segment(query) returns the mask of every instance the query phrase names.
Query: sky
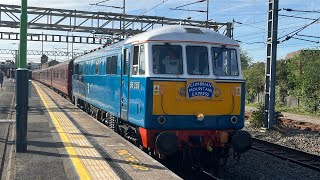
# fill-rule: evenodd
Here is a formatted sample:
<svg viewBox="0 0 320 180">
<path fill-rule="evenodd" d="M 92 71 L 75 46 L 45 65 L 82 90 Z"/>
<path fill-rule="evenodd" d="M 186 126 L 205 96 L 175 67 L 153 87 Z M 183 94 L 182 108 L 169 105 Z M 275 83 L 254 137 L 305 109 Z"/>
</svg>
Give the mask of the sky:
<svg viewBox="0 0 320 180">
<path fill-rule="evenodd" d="M 240 42 L 240 47 L 249 54 L 255 62 L 260 61 L 265 61 L 266 57 L 266 44 L 268 0 L 209 0 L 209 19 L 218 22 L 234 22 L 234 39 Z M 198 1 L 199 0 L 126 0 L 126 14 L 135 15 L 139 15 L 147 11 L 146 15 L 162 16 L 172 18 L 178 18 L 185 19 L 190 17 L 194 20 L 206 20 L 206 14 L 204 13 L 185 11 L 175 11 L 169 9 L 182 5 Z M 315 22 L 299 33 L 300 36 L 292 36 L 299 39 L 292 39 L 282 42 L 278 46 L 278 59 L 284 58 L 286 54 L 300 49 L 319 48 L 319 43 L 307 41 L 304 40 L 319 41 L 318 37 L 308 37 L 304 36 L 319 36 L 319 23 Z M 73 9 L 91 11 L 96 11 L 115 12 L 122 13 L 122 10 L 110 8 L 89 5 L 92 3 L 96 3 L 102 0 L 28 0 L 28 6 L 45 7 L 67 9 Z M 279 19 L 278 38 L 285 36 L 281 40 L 285 38 L 287 34 L 311 23 L 313 20 L 280 16 Z M 306 0 L 302 1 L 298 0 L 280 0 L 279 9 L 290 8 L 295 10 L 316 11 L 320 10 L 320 0 Z M 304 12 L 294 11 L 290 12 L 282 10 L 278 13 L 281 15 L 296 16 L 316 19 L 320 17 L 320 13 Z M 67 47 L 71 49 L 71 44 L 61 43 L 56 43 L 44 42 L 44 50 L 52 51 L 66 51 Z M 16 50 L 18 41 L 0 40 L 0 49 L 9 49 Z M 74 44 L 74 51 L 79 52 L 96 48 L 100 45 Z M 190 10 L 206 10 L 206 2 L 204 2 L 184 7 Z M 41 42 L 28 42 L 28 50 L 37 50 L 41 49 Z M 122 0 L 111 0 L 101 4 L 112 6 L 122 6 Z M 0 0 L 0 4 L 9 4 L 20 5 L 21 0 Z M 14 32 L 18 32 L 18 29 L 13 29 L 0 27 L 0 31 Z M 62 60 L 68 57 L 48 57 L 52 59 Z M 29 30 L 30 33 L 37 33 L 42 32 L 42 30 Z M 12 57 L 12 55 L 2 55 L 0 56 Z M 38 56 L 28 56 L 31 58 L 38 58 Z M 67 32 L 60 32 L 60 34 L 67 34 Z M 48 31 L 44 31 L 44 33 L 53 33 Z M 154 7 L 162 2 L 162 4 L 154 8 Z"/>
</svg>

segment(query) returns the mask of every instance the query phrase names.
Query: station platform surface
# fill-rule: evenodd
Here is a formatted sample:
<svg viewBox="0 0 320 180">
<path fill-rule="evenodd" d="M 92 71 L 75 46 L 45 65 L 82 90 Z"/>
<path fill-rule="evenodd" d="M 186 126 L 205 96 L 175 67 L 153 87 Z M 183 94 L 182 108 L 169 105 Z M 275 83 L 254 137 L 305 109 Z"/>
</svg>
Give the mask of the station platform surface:
<svg viewBox="0 0 320 180">
<path fill-rule="evenodd" d="M 15 165 L 15 179 L 155 179 L 180 179 L 180 178 L 154 159 L 95 119 L 76 107 L 70 102 L 54 92 L 49 88 L 37 82 L 33 82 L 32 92 L 32 96 L 29 100 L 28 129 L 28 149 L 26 153 L 21 153 L 15 154 L 14 162 L 10 163 Z"/>
<path fill-rule="evenodd" d="M 10 159 L 12 159 L 13 142 L 14 122 L 16 122 L 12 119 L 14 115 L 14 99 L 15 95 L 14 88 L 14 83 L 5 77 L 4 80 L 2 91 L 0 88 L 0 179 L 6 179 L 10 177 L 10 164 L 8 163 Z"/>
</svg>

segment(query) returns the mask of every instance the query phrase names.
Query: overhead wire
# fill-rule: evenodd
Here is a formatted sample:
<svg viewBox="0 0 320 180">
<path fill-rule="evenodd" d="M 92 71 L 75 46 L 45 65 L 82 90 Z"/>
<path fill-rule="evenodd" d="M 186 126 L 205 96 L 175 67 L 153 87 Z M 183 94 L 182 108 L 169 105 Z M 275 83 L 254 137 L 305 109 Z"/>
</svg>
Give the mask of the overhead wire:
<svg viewBox="0 0 320 180">
<path fill-rule="evenodd" d="M 268 20 L 261 20 L 263 21 L 259 21 L 252 23 L 249 24 L 254 24 L 267 23 Z M 294 15 L 301 15 L 306 14 L 308 13 L 301 13 L 297 14 Z M 279 20 L 285 18 L 283 17 L 278 17 L 280 18 L 276 18 Z M 238 25 L 241 26 L 245 26 L 243 25 Z"/>
<path fill-rule="evenodd" d="M 206 1 L 208 0 L 198 0 L 198 1 L 190 3 L 183 5 L 175 7 L 175 8 L 179 8 L 191 5 L 199 3 Z"/>
<path fill-rule="evenodd" d="M 245 25 L 250 27 L 258 29 L 265 30 L 264 28 L 256 27 L 249 24 L 241 23 L 243 22 L 235 21 L 233 18 L 233 22 L 241 25 Z"/>
<path fill-rule="evenodd" d="M 293 16 L 287 15 L 279 14 L 279 16 L 287 17 L 296 18 L 310 20 L 317 20 L 313 18 L 302 17 L 298 16 Z"/>
<path fill-rule="evenodd" d="M 300 40 L 310 42 L 319 43 L 319 41 L 315 41 L 301 38 L 293 37 L 291 37 L 291 38 Z"/>
<path fill-rule="evenodd" d="M 136 20 L 140 17 L 152 10 L 169 1 L 170 0 L 163 0 L 162 2 L 148 9 L 144 12 L 138 15 L 138 17 L 134 19 Z M 127 27 L 134 23 L 134 21 L 128 23 L 124 26 Z M 119 28 L 119 27 L 120 26 L 116 27 Z"/>
<path fill-rule="evenodd" d="M 201 10 L 187 9 L 181 8 L 184 7 L 195 4 L 205 2 L 210 0 L 198 0 L 195 2 L 189 3 L 184 5 L 178 6 L 174 8 L 168 8 L 171 10 L 187 11 L 193 12 L 197 12 L 208 13 L 207 10 Z"/>
<path fill-rule="evenodd" d="M 262 32 L 256 32 L 248 34 L 240 35 L 242 36 L 235 36 L 235 38 L 245 37 L 259 34 L 266 33 L 268 32 L 266 31 Z M 305 26 L 305 24 L 304 25 L 294 26 L 290 26 L 285 28 L 281 28 L 277 30 L 279 31 L 280 30 L 284 30 L 293 28 L 297 27 L 301 27 Z"/>
<path fill-rule="evenodd" d="M 297 34 L 297 36 L 309 37 L 314 38 L 320 38 L 319 36 L 315 36 L 307 35 Z"/>
<path fill-rule="evenodd" d="M 260 21 L 253 23 L 244 23 L 237 25 L 237 27 L 248 26 L 252 26 L 252 24 L 258 24 L 264 22 L 265 22 L 266 24 L 267 20 L 262 20 L 264 21 Z M 266 33 L 268 32 L 257 32 L 253 33 L 246 34 L 239 36 L 234 36 L 237 37 L 243 37 L 250 36 L 258 34 Z M 293 26 L 279 29 L 279 30 L 288 29 L 294 27 L 302 27 L 305 25 L 302 25 L 298 26 Z M 299 14 L 295 14 L 298 15 L 307 14 L 305 13 L 301 13 Z M 282 17 L 278 18 L 278 19 L 282 19 L 285 17 L 280 18 Z M 302 22 L 306 22 L 304 21 L 299 21 Z M 292 23 L 287 23 L 287 24 L 291 24 Z M 297 23 L 299 22 L 294 22 Z M 286 25 L 286 24 L 282 24 L 285 25 Z"/>
<path fill-rule="evenodd" d="M 315 13 L 320 13 L 320 10 L 317 11 L 313 10 L 309 11 L 311 10 L 300 10 L 288 8 L 284 8 L 281 10 L 284 10 L 290 12 L 300 12 Z"/>
<path fill-rule="evenodd" d="M 286 37 L 285 39 L 280 42 L 282 42 L 286 41 L 290 39 L 294 36 L 298 34 L 298 33 L 302 31 L 311 25 L 315 23 L 320 20 L 320 17 L 310 23 L 304 26 L 289 33 L 283 36 L 282 36 L 279 38 L 277 39 L 280 40 L 282 38 Z"/>
<path fill-rule="evenodd" d="M 294 10 L 288 10 L 291 11 L 302 12 L 304 13 L 299 13 L 295 15 L 290 16 L 288 15 L 279 14 L 279 16 L 283 16 L 278 18 L 279 19 L 292 17 L 290 18 L 296 18 L 308 20 L 320 20 L 306 17 L 301 17 L 296 15 L 306 14 L 311 12 L 315 12 L 315 11 Z M 238 26 L 246 26 L 258 29 L 265 30 L 264 28 L 260 28 L 252 25 L 253 24 L 257 24 L 262 23 L 267 21 L 266 20 L 262 21 L 257 21 L 253 23 L 243 23 L 238 21 L 234 22 L 238 24 Z M 237 36 L 237 38 L 249 36 L 259 34 L 266 33 L 268 32 L 256 32 L 258 33 L 254 33 L 245 35 Z M 244 3 L 233 6 L 229 6 L 228 9 L 241 6 L 248 4 L 252 4 L 252 2 L 248 3 Z M 293 31 L 294 33 L 299 31 L 300 32 L 299 30 L 302 29 L 302 30 L 306 28 L 305 25 L 302 25 L 298 26 L 292 26 L 294 27 L 298 27 L 300 28 L 296 30 L 298 31 Z M 197 2 L 189 3 L 184 5 L 178 6 L 175 8 L 185 7 L 185 6 L 194 4 L 199 3 L 199 1 L 195 1 Z M 148 12 L 164 3 L 165 2 L 161 2 L 161 3 L 141 14 L 142 15 Z M 254 44 L 265 43 L 263 42 L 242 42 L 241 43 L 250 44 Z M 282 37 L 282 38 L 286 36 L 287 35 L 292 35 L 292 32 L 283 36 Z M 288 29 L 291 27 L 285 27 L 287 28 L 278 29 L 281 30 Z M 218 11 L 210 13 L 208 14 L 217 13 L 217 12 Z M 300 34 L 296 34 L 295 36 L 300 36 Z M 204 0 L 200 0 L 200 2 L 206 1 Z M 225 10 L 223 9 L 219 10 L 221 11 Z M 199 17 L 197 16 L 196 16 L 192 18 Z M 285 10 L 285 9 L 286 8 L 282 9 Z M 318 12 L 316 10 L 317 14 Z M 301 37 L 300 39 L 302 39 Z"/>
</svg>

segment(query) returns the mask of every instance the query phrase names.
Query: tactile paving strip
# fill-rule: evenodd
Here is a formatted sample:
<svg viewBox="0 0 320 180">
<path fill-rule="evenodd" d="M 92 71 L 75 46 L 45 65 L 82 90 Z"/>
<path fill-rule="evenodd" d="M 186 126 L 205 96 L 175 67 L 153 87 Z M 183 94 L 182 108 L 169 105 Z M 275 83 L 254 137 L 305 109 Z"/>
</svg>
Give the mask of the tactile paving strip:
<svg viewBox="0 0 320 180">
<path fill-rule="evenodd" d="M 97 151 L 80 131 L 69 119 L 63 112 L 59 111 L 59 108 L 49 97 L 41 88 L 38 84 L 33 82 L 33 86 L 34 85 L 39 95 L 47 109 L 50 116 L 59 134 L 76 170 L 78 174 L 81 179 L 120 179 L 115 173 L 104 159 Z"/>
</svg>

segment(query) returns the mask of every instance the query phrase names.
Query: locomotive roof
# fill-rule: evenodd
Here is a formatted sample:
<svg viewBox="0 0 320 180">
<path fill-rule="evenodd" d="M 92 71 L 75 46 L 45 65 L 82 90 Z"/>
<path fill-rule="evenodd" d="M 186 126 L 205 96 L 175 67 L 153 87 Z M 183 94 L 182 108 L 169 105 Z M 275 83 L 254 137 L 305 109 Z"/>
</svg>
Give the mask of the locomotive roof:
<svg viewBox="0 0 320 180">
<path fill-rule="evenodd" d="M 228 37 L 208 29 L 191 26 L 173 25 L 168 25 L 170 26 L 165 26 L 145 32 L 134 36 L 126 40 L 101 48 L 89 53 L 79 57 L 75 58 L 75 63 L 87 60 L 87 57 L 93 57 L 110 50 L 120 48 L 126 44 L 135 44 L 147 42 L 188 42 L 195 43 L 212 44 L 216 44 L 234 46 L 239 46 L 238 42 Z"/>
<path fill-rule="evenodd" d="M 195 42 L 213 44 L 219 44 L 235 46 L 239 46 L 238 42 L 228 37 L 208 29 L 191 26 L 173 25 L 169 25 L 171 26 L 166 26 L 145 32 L 134 36 L 125 41 L 125 44 L 137 43 L 141 43 L 149 41 L 160 42 L 168 42 L 172 41 L 179 42 Z"/>
</svg>

